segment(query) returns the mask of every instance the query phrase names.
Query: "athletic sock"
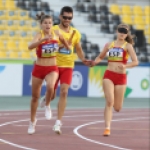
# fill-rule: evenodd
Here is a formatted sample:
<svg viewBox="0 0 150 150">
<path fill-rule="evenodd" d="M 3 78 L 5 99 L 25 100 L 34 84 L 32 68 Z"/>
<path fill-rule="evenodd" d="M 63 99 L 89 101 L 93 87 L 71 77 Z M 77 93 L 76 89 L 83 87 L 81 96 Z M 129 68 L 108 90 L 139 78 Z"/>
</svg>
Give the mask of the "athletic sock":
<svg viewBox="0 0 150 150">
<path fill-rule="evenodd" d="M 56 124 L 55 122 L 56 125 L 61 125 L 61 121 L 60 120 L 56 120 Z"/>
</svg>

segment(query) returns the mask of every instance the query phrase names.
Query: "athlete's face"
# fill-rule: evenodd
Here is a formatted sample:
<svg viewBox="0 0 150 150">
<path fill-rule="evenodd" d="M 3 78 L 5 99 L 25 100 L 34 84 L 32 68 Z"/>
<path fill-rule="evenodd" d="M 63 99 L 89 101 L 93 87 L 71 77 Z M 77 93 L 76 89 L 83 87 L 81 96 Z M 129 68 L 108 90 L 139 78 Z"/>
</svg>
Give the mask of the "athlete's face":
<svg viewBox="0 0 150 150">
<path fill-rule="evenodd" d="M 66 28 L 69 26 L 70 26 L 71 20 L 72 22 L 73 14 L 71 13 L 65 12 L 61 15 L 60 16 L 60 20 L 62 25 Z"/>
<path fill-rule="evenodd" d="M 125 40 L 127 36 L 128 32 L 128 29 L 124 27 L 119 27 L 117 30 L 117 35 L 118 39 L 123 40 Z"/>
<path fill-rule="evenodd" d="M 49 31 L 51 28 L 53 24 L 52 19 L 51 18 L 47 18 L 46 20 L 45 18 L 41 24 L 41 27 L 43 31 L 48 32 L 49 32 Z"/>
</svg>

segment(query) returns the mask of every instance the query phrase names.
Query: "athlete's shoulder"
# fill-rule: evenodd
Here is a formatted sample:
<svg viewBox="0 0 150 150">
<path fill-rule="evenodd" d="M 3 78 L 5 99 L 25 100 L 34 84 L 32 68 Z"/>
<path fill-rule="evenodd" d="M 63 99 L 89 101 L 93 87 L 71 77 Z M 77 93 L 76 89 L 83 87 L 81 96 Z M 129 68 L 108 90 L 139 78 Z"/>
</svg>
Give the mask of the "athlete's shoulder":
<svg viewBox="0 0 150 150">
<path fill-rule="evenodd" d="M 81 34 L 77 28 L 76 30 L 76 28 L 71 26 L 71 30 L 75 30 L 77 34 Z"/>
<path fill-rule="evenodd" d="M 128 42 L 126 42 L 125 45 L 130 46 L 132 46 L 132 44 Z"/>
<path fill-rule="evenodd" d="M 109 49 L 113 47 L 114 45 L 114 41 L 113 41 L 106 43 L 105 46 L 106 47 Z"/>
<path fill-rule="evenodd" d="M 36 32 L 34 36 L 34 37 L 41 38 L 43 34 L 42 30 L 40 30 Z"/>
<path fill-rule="evenodd" d="M 126 45 L 125 45 L 128 50 L 130 48 L 134 46 L 130 43 L 126 42 Z"/>
</svg>

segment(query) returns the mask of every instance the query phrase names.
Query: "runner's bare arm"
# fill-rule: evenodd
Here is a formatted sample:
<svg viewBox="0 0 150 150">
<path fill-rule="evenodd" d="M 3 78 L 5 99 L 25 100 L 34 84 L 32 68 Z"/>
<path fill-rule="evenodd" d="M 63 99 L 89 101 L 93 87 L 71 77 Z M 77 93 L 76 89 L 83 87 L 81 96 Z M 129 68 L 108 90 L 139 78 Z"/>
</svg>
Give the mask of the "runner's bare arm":
<svg viewBox="0 0 150 150">
<path fill-rule="evenodd" d="M 89 66 L 90 66 L 91 62 L 91 60 L 86 59 L 83 51 L 81 45 L 80 41 L 79 43 L 77 43 L 75 47 L 76 51 L 77 54 L 80 59 L 84 65 Z"/>
<path fill-rule="evenodd" d="M 65 47 L 69 50 L 71 49 L 68 43 L 63 37 L 62 35 L 59 35 L 59 40 L 63 43 Z"/>
<path fill-rule="evenodd" d="M 138 65 L 138 60 L 135 52 L 132 45 L 129 43 L 127 45 L 127 50 L 131 58 L 132 62 L 126 64 L 126 68 L 131 68 Z"/>
<path fill-rule="evenodd" d="M 108 50 L 110 43 L 107 43 L 104 47 L 102 51 L 95 59 L 93 63 L 95 64 L 95 65 L 99 63 L 103 60 L 106 55 L 106 53 L 107 53 L 109 49 Z"/>
<path fill-rule="evenodd" d="M 79 43 L 77 43 L 75 47 L 76 51 L 77 54 L 81 61 L 84 61 L 85 60 L 85 56 L 81 46 L 81 45 L 80 41 Z"/>
<path fill-rule="evenodd" d="M 34 37 L 30 44 L 28 45 L 28 49 L 31 50 L 35 48 L 44 41 L 50 39 L 51 37 L 52 36 L 47 36 L 41 39 L 41 33 L 37 33 Z"/>
<path fill-rule="evenodd" d="M 57 35 L 57 36 L 63 45 L 69 50 L 70 50 L 70 48 L 69 44 L 60 33 L 59 30 L 54 30 L 55 35 Z M 59 47 L 62 48 L 64 47 Z"/>
</svg>

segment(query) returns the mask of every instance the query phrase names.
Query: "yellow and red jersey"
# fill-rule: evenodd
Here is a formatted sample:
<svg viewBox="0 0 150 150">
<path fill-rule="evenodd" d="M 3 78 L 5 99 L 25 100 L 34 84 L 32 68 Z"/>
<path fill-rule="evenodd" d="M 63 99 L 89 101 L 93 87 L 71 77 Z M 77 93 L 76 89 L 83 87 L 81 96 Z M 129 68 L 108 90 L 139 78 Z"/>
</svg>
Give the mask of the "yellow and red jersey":
<svg viewBox="0 0 150 150">
<path fill-rule="evenodd" d="M 59 34 L 61 34 L 63 36 L 66 41 L 68 41 L 70 38 L 74 30 L 75 30 L 75 33 L 73 37 L 71 45 L 71 49 L 69 50 L 64 49 L 66 48 L 61 49 L 58 51 L 56 56 L 57 56 L 56 58 L 57 62 L 57 66 L 60 67 L 73 68 L 74 66 L 74 49 L 77 43 L 78 44 L 80 42 L 81 36 L 80 32 L 76 29 L 70 26 L 69 32 L 65 32 L 64 30 L 60 29 L 58 25 L 56 25 L 52 27 L 52 29 L 55 33 L 55 31 L 57 32 L 58 30 Z M 59 39 L 59 46 L 61 47 L 63 45 Z"/>
<path fill-rule="evenodd" d="M 36 53 L 37 57 L 42 58 L 47 58 L 56 57 L 56 52 L 57 52 L 59 48 L 58 43 L 58 39 L 54 32 L 52 30 L 51 32 L 52 38 L 53 39 L 49 40 L 43 42 L 39 45 L 38 46 L 36 49 Z M 44 38 L 44 34 L 42 30 L 40 31 L 41 35 L 41 38 Z"/>
<path fill-rule="evenodd" d="M 108 61 L 109 62 L 121 62 L 126 64 L 128 60 L 129 55 L 128 54 L 127 50 L 125 48 L 127 44 L 127 42 L 123 42 L 125 43 L 120 47 L 115 47 L 115 42 L 114 41 L 110 44 L 108 54 L 109 52 Z"/>
</svg>

